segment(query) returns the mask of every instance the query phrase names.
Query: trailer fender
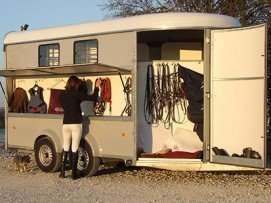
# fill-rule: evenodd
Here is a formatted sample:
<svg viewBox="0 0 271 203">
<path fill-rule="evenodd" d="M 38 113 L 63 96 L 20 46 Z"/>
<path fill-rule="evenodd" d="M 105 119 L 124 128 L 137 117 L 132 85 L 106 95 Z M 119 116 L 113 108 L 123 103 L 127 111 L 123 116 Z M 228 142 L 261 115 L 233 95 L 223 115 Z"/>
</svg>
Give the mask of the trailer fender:
<svg viewBox="0 0 271 203">
<path fill-rule="evenodd" d="M 95 157 L 99 157 L 100 153 L 99 155 L 98 144 L 93 136 L 85 136 L 84 139 L 90 146 L 92 150 L 93 156 Z"/>
<path fill-rule="evenodd" d="M 35 141 L 36 142 L 39 138 L 44 137 L 45 137 L 45 136 L 50 138 L 54 144 L 55 146 L 56 151 L 57 153 L 61 153 L 62 151 L 62 143 L 60 139 L 60 137 L 55 131 L 51 130 L 43 130 L 40 134 Z"/>
</svg>

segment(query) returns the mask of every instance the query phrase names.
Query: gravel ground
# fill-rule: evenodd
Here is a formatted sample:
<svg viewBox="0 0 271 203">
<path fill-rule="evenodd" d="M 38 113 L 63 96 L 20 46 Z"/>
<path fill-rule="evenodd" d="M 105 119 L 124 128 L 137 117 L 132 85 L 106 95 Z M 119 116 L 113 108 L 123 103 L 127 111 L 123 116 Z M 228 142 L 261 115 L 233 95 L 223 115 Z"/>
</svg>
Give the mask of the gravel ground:
<svg viewBox="0 0 271 203">
<path fill-rule="evenodd" d="M 195 172 L 178 172 L 140 168 L 101 168 L 98 175 L 93 177 L 82 178 L 74 181 L 69 177 L 62 179 L 58 178 L 58 173 L 45 173 L 40 171 L 36 166 L 34 161 L 31 162 L 29 172 L 20 173 L 15 170 L 13 160 L 14 153 L 4 151 L 3 144 L 0 148 L 0 196 L 1 202 L 108 202 L 112 203 L 117 202 L 184 202 L 242 202 L 246 203 L 253 202 L 271 202 L 271 174 L 261 172 L 245 173 L 217 173 Z M 68 176 L 71 176 L 69 171 Z"/>
</svg>

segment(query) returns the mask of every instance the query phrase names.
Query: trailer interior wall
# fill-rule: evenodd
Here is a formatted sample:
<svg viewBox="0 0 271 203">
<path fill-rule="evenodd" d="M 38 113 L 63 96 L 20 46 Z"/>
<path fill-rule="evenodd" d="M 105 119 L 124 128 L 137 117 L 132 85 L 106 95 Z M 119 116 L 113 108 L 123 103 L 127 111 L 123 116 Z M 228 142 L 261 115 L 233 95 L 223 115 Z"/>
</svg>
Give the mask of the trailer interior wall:
<svg viewBox="0 0 271 203">
<path fill-rule="evenodd" d="M 193 130 L 195 124 L 188 120 L 187 115 L 184 115 L 182 111 L 180 117 L 184 117 L 184 120 L 182 124 L 173 123 L 168 130 L 161 121 L 159 125 L 150 125 L 145 121 L 144 104 L 145 98 L 147 67 L 151 62 L 144 62 L 138 64 L 138 89 L 139 87 L 138 96 L 138 124 L 139 134 L 138 145 L 139 149 L 143 149 L 143 151 L 148 152 L 155 153 L 162 150 L 168 148 L 179 151 L 196 152 L 194 151 L 202 150 L 203 144 L 200 140 L 197 134 Z M 185 66 L 193 67 L 195 69 L 201 70 L 203 64 L 198 62 L 192 63 L 194 62 L 167 61 L 167 63 L 173 64 L 177 62 Z M 157 62 L 159 63 L 162 61 L 155 61 L 151 63 L 157 68 Z"/>
<path fill-rule="evenodd" d="M 80 76 L 81 79 L 83 79 L 91 84 L 93 90 L 94 85 L 95 81 L 98 77 L 103 78 L 109 78 L 111 83 L 112 91 L 112 110 L 110 113 L 109 108 L 109 103 L 106 103 L 106 109 L 104 113 L 104 116 L 121 116 L 121 114 L 126 104 L 126 100 L 121 80 L 119 75 L 110 76 L 108 75 L 104 76 L 102 75 L 97 76 L 99 77 L 89 76 Z M 15 82 L 15 86 L 13 90 L 17 87 L 20 87 L 27 91 L 28 97 L 30 99 L 30 95 L 28 91 L 31 88 L 36 84 L 43 88 L 43 95 L 45 103 L 49 106 L 50 97 L 51 89 L 64 89 L 68 78 L 66 77 L 59 77 L 55 78 L 42 78 L 20 79 L 16 79 Z M 130 75 L 122 75 L 124 82 L 125 82 Z"/>
<path fill-rule="evenodd" d="M 70 65 L 74 63 L 74 42 L 84 40 L 98 40 L 98 63 L 104 64 L 126 69 L 130 69 L 134 66 L 135 56 L 135 32 L 126 32 L 124 33 L 108 34 L 100 35 L 96 35 L 85 37 L 66 38 L 57 40 L 45 41 L 34 42 L 15 44 L 6 45 L 6 57 L 7 65 L 8 69 L 22 69 L 35 67 L 39 67 L 39 46 L 49 44 L 59 43 L 60 49 L 60 65 Z"/>
<path fill-rule="evenodd" d="M 138 58 L 138 74 L 137 78 L 138 88 L 138 98 L 137 102 L 138 106 L 138 130 L 139 128 L 138 137 L 138 148 L 143 150 L 145 152 L 149 152 L 154 153 L 166 148 L 170 148 L 174 150 L 193 152 L 198 150 L 202 150 L 202 143 L 195 132 L 193 132 L 194 124 L 188 120 L 186 115 L 180 115 L 185 117 L 183 124 L 179 124 L 173 123 L 167 130 L 162 122 L 158 125 L 150 125 L 146 122 L 144 112 L 145 92 L 146 88 L 147 66 L 151 63 L 156 69 L 159 63 L 167 63 L 171 68 L 172 72 L 174 64 L 178 63 L 195 71 L 203 74 L 203 30 L 176 30 L 168 31 L 164 30 L 162 31 L 155 31 L 143 32 L 138 34 L 138 48 L 137 52 Z"/>
<path fill-rule="evenodd" d="M 162 30 L 158 31 L 154 31 L 138 32 L 138 42 L 137 61 L 142 62 L 146 61 L 159 60 L 176 60 L 191 61 L 191 57 L 194 56 L 192 60 L 202 60 L 203 56 L 203 34 L 204 34 L 202 30 Z M 186 52 L 189 51 L 189 53 Z M 182 57 L 182 59 L 179 58 Z"/>
</svg>

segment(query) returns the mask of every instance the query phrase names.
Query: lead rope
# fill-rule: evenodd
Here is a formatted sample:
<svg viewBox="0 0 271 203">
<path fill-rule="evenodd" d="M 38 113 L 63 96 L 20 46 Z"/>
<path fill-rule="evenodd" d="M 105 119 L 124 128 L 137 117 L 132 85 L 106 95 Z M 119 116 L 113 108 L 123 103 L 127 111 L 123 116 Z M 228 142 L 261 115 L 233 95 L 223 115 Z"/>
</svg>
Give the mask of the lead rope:
<svg viewBox="0 0 271 203">
<path fill-rule="evenodd" d="M 0 82 L 1 89 L 5 98 L 7 104 L 8 104 L 8 100 L 4 89 L 1 81 Z"/>
<path fill-rule="evenodd" d="M 153 71 L 153 67 L 152 65 L 148 65 L 147 69 L 146 86 L 145 92 L 144 107 L 144 113 L 145 119 L 148 124 L 152 124 L 155 123 L 154 119 L 155 115 L 153 113 L 154 108 L 152 104 L 153 104 L 152 101 L 156 98 L 151 99 L 153 95 L 153 78 L 154 76 Z"/>
<path fill-rule="evenodd" d="M 171 125 L 172 111 L 172 99 L 171 95 L 172 95 L 171 89 L 170 72 L 169 66 L 170 65 L 162 63 L 163 71 L 163 77 L 162 75 L 163 81 L 163 87 L 162 91 L 163 93 L 162 97 L 163 107 L 163 113 L 165 113 L 165 116 L 162 120 L 166 129 L 169 129 Z"/>
<path fill-rule="evenodd" d="M 121 114 L 122 117 L 126 112 L 127 116 L 131 116 L 132 110 L 131 98 L 132 88 L 132 78 L 129 76 L 126 80 L 125 85 L 121 74 L 120 72 L 119 74 L 123 87 L 123 91 L 125 95 L 125 100 L 126 104 Z"/>
<path fill-rule="evenodd" d="M 187 111 L 187 103 L 184 92 L 182 86 L 182 81 L 176 69 L 178 67 L 178 63 L 173 66 L 173 73 L 170 72 L 170 65 L 163 63 L 161 64 L 157 64 L 157 70 L 155 75 L 155 73 L 153 65 L 148 65 L 147 68 L 146 87 L 144 103 L 144 113 L 146 122 L 150 124 L 159 124 L 159 121 L 163 123 L 165 128 L 168 130 L 173 122 L 180 124 L 184 122 Z M 182 115 L 184 116 L 181 116 L 181 111 L 183 112 Z"/>
<path fill-rule="evenodd" d="M 173 69 L 174 73 L 173 74 L 172 84 L 173 92 L 173 105 L 172 109 L 173 111 L 172 115 L 172 119 L 175 123 L 182 124 L 184 121 L 187 114 L 187 100 L 185 96 L 184 90 L 183 90 L 181 78 L 177 71 L 176 67 L 180 68 L 178 64 L 174 64 Z M 183 112 L 183 117 L 181 118 L 180 110 L 181 111 Z"/>
</svg>

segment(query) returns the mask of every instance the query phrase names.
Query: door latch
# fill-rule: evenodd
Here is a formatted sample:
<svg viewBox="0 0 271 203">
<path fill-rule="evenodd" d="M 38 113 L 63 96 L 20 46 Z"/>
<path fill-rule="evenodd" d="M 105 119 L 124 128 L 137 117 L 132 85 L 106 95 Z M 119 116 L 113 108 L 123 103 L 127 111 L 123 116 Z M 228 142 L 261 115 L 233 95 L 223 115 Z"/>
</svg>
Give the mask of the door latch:
<svg viewBox="0 0 271 203">
<path fill-rule="evenodd" d="M 209 91 L 206 91 L 205 94 L 208 99 L 210 99 L 211 95 Z"/>
</svg>

